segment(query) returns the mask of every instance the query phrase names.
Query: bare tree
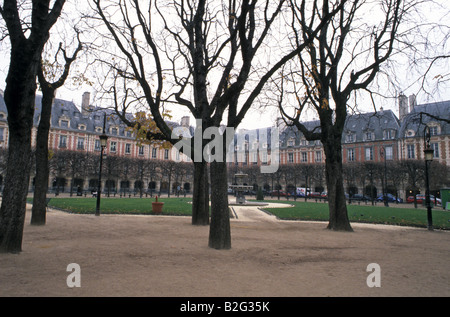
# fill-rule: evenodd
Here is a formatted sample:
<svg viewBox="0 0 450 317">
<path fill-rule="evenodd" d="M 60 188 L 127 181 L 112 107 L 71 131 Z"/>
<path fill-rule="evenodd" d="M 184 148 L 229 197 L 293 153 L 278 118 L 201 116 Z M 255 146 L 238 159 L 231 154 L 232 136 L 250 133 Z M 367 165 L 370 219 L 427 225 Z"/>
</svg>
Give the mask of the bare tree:
<svg viewBox="0 0 450 317">
<path fill-rule="evenodd" d="M 310 18 L 304 6 L 298 6 L 294 1 L 290 2 L 295 8 L 294 17 L 301 26 L 300 30 L 293 28 L 298 43 L 310 42 L 306 54 L 298 54 L 297 64 L 290 67 L 291 71 L 280 81 L 280 110 L 289 125 L 294 125 L 303 133 L 307 140 L 320 140 L 323 144 L 326 161 L 326 178 L 328 191 L 329 213 L 328 229 L 351 231 L 344 194 L 341 142 L 342 134 L 349 107 L 348 102 L 353 93 L 359 90 L 367 90 L 379 71 L 382 64 L 387 61 L 392 53 L 396 36 L 403 14 L 403 0 L 357 1 L 347 2 L 335 17 L 322 25 L 317 35 L 312 32 L 312 27 L 333 9 L 330 2 L 325 0 L 314 11 Z M 319 116 L 320 124 L 313 129 L 309 129 L 300 121 L 301 113 L 309 107 L 314 109 Z M 289 110 L 282 98 L 288 93 L 295 97 L 296 106 L 293 112 Z M 368 22 L 366 7 L 383 14 L 380 20 Z M 284 86 L 288 80 L 293 90 L 289 91 Z"/>
<path fill-rule="evenodd" d="M 282 14 L 285 9 L 286 0 L 260 2 L 247 0 L 241 1 L 193 1 L 185 0 L 162 2 L 123 1 L 119 2 L 94 0 L 96 9 L 122 56 L 120 60 L 108 65 L 121 80 L 121 90 L 132 80 L 138 84 L 139 94 L 133 96 L 133 91 L 126 89 L 123 98 L 119 101 L 117 97 L 118 86 L 112 89 L 115 104 L 121 106 L 117 113 L 123 113 L 129 105 L 136 104 L 128 102 L 131 97 L 146 105 L 164 138 L 173 143 L 179 142 L 172 139 L 171 130 L 163 119 L 162 112 L 168 102 L 175 102 L 179 109 L 186 109 L 197 119 L 197 136 L 201 150 L 196 152 L 202 156 L 203 148 L 210 142 L 202 137 L 205 130 L 210 127 L 218 128 L 223 124 L 234 129 L 239 125 L 269 79 L 283 65 L 306 47 L 307 43 L 303 43 L 292 49 L 284 50 L 278 37 L 272 33 L 275 23 L 284 24 Z M 211 187 L 211 217 L 209 247 L 228 250 L 231 244 L 227 189 L 226 159 L 224 155 L 210 163 Z M 203 201 L 194 201 L 193 207 L 204 208 L 207 190 L 196 191 L 195 187 L 205 185 L 206 159 L 196 157 L 194 147 L 186 140 L 183 152 L 193 158 L 195 166 L 194 187 L 194 198 L 197 192 Z M 278 42 L 277 46 L 271 48 L 279 53 L 261 57 L 262 51 L 269 47 L 269 42 Z M 163 21 L 164 29 L 159 38 L 155 38 L 155 19 Z M 215 150 L 225 154 L 228 142 L 223 142 L 223 148 Z M 163 83 L 170 83 L 166 98 Z M 324 18 L 328 18 L 338 11 L 330 10 Z M 108 9 L 116 10 L 115 16 Z M 166 57 L 167 67 L 162 61 Z M 119 15 L 119 20 L 113 20 Z"/>
<path fill-rule="evenodd" d="M 48 179 L 49 175 L 48 160 L 48 138 L 50 127 L 51 110 L 57 89 L 63 86 L 69 75 L 70 69 L 72 64 L 75 60 L 82 47 L 79 37 L 79 32 L 77 32 L 78 46 L 75 50 L 72 56 L 68 56 L 61 42 L 56 53 L 54 61 L 41 61 L 38 72 L 38 77 L 40 88 L 42 92 L 41 111 L 39 124 L 36 139 L 36 164 L 35 187 L 33 198 L 33 202 L 31 220 L 31 225 L 44 225 L 46 222 L 46 196 L 48 188 Z M 61 75 L 55 80 L 47 80 L 46 76 L 53 77 L 58 67 L 58 56 L 61 52 L 63 56 L 64 62 Z"/>
<path fill-rule="evenodd" d="M 10 61 L 4 94 L 5 103 L 8 111 L 9 143 L 8 163 L 0 213 L 0 252 L 20 252 L 22 248 L 23 229 L 26 209 L 26 201 L 30 172 L 31 132 L 33 121 L 36 87 L 36 78 L 43 48 L 49 37 L 49 31 L 58 19 L 61 13 L 65 0 L 55 0 L 50 7 L 50 0 L 36 0 L 31 3 L 31 12 L 27 10 L 16 1 L 12 0 L 4 0 L 0 6 L 0 13 L 6 24 L 11 45 Z"/>
</svg>

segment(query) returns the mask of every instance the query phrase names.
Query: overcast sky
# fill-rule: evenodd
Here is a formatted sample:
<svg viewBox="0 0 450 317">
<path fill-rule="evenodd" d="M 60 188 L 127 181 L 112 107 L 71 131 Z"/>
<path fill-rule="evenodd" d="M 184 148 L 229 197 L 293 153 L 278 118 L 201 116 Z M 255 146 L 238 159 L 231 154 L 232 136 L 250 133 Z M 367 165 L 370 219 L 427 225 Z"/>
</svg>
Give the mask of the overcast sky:
<svg viewBox="0 0 450 317">
<path fill-rule="evenodd" d="M 417 84 L 418 74 L 411 73 L 408 69 L 406 64 L 396 69 L 396 72 L 403 73 L 404 82 L 404 94 L 408 95 L 419 92 L 417 98 L 418 104 L 435 101 L 450 100 L 450 90 L 448 85 L 437 93 L 431 97 L 420 91 Z M 273 106 L 263 110 L 250 110 L 240 127 L 251 129 L 266 127 L 274 124 L 274 120 L 278 115 L 277 109 Z M 437 0 L 442 7 L 425 7 L 423 14 L 429 17 L 431 22 L 438 22 L 444 24 L 450 31 L 450 1 L 446 0 Z M 59 98 L 73 101 L 77 106 L 81 106 L 81 97 L 84 91 L 90 91 L 94 99 L 95 93 L 92 87 L 85 85 L 76 91 L 63 88 L 59 89 L 57 93 L 57 98 Z M 4 90 L 6 77 L 9 63 L 8 58 L 9 53 L 7 47 L 9 47 L 8 43 L 4 43 L 0 42 L 0 89 Z M 437 75 L 450 73 L 449 64 L 449 60 L 436 65 L 429 77 L 431 79 Z M 392 98 L 390 99 L 381 99 L 377 101 L 378 103 L 377 108 L 381 106 L 385 109 L 391 109 L 398 115 L 397 102 Z M 373 111 L 370 101 L 363 99 L 360 103 L 367 103 L 366 107 L 361 107 L 360 111 Z M 190 114 L 186 111 L 185 113 L 181 113 L 173 114 L 178 121 L 184 115 Z M 309 119 L 317 118 L 312 110 L 306 118 Z M 450 53 L 450 44 L 446 43 L 447 53 Z M 96 106 L 103 106 L 99 104 L 94 102 Z M 191 119 L 191 124 L 195 122 Z"/>
</svg>

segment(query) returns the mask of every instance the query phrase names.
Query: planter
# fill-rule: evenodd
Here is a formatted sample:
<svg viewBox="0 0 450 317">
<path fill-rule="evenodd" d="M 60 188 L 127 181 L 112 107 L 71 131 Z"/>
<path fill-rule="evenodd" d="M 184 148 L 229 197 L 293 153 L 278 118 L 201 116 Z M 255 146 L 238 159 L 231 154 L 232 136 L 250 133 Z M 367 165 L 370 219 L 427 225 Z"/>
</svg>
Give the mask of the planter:
<svg viewBox="0 0 450 317">
<path fill-rule="evenodd" d="M 153 213 L 157 214 L 161 214 L 162 212 L 163 207 L 164 203 L 162 202 L 152 202 L 152 209 Z"/>
<path fill-rule="evenodd" d="M 152 202 L 152 212 L 156 214 L 161 214 L 162 212 L 163 207 L 164 203 L 165 202 L 158 202 L 158 198 L 156 195 L 156 201 L 154 202 Z"/>
</svg>

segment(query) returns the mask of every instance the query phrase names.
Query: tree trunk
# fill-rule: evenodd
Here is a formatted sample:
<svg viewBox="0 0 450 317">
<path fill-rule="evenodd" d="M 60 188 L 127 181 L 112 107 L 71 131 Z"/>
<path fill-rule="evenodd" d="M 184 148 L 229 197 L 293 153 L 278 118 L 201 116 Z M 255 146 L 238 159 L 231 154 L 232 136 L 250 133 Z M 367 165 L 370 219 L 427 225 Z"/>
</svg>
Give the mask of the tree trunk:
<svg viewBox="0 0 450 317">
<path fill-rule="evenodd" d="M 32 210 L 31 221 L 31 225 L 45 225 L 46 221 L 46 196 L 48 189 L 49 168 L 48 163 L 48 138 L 50 126 L 51 109 L 55 94 L 55 90 L 50 88 L 46 90 L 43 86 L 43 94 L 41 110 L 41 116 L 37 133 L 36 144 L 36 164 L 35 187 Z"/>
<path fill-rule="evenodd" d="M 35 80 L 22 83 L 12 80 L 8 80 L 5 92 L 5 100 L 8 110 L 9 138 L 8 155 L 8 162 L 6 171 L 5 184 L 0 211 L 0 252 L 5 252 L 16 253 L 22 251 L 22 243 L 24 223 L 26 211 L 26 200 L 28 188 L 31 164 L 30 160 L 31 146 L 31 132 L 33 119 L 35 99 L 35 91 L 36 87 Z M 15 78 L 23 78 L 28 76 L 19 76 Z"/>
<path fill-rule="evenodd" d="M 341 147 L 341 140 L 339 136 L 329 138 L 326 142 L 323 142 L 326 159 L 326 178 L 328 193 L 329 217 L 329 223 L 327 228 L 338 231 L 353 231 L 348 218 L 343 180 L 342 154 Z"/>
<path fill-rule="evenodd" d="M 211 219 L 209 239 L 209 247 L 217 249 L 231 249 L 230 217 L 228 205 L 227 182 L 227 170 L 226 161 L 221 162 L 213 161 L 210 166 L 210 175 L 212 180 L 211 185 Z"/>
<path fill-rule="evenodd" d="M 209 225 L 209 188 L 208 184 L 207 163 L 205 162 L 194 162 L 194 185 L 193 190 L 192 213 L 192 225 Z"/>
</svg>

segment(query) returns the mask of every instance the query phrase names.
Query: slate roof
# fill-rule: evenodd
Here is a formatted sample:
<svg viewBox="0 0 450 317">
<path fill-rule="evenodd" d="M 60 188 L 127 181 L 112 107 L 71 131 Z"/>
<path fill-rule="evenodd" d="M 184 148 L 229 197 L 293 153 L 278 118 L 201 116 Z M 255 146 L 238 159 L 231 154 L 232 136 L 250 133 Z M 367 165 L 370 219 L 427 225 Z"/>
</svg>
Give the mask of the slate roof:
<svg viewBox="0 0 450 317">
<path fill-rule="evenodd" d="M 424 129 L 426 125 L 432 122 L 435 122 L 439 124 L 441 130 L 440 135 L 450 135 L 450 124 L 444 121 L 440 121 L 435 118 L 450 120 L 450 101 L 444 101 L 442 102 L 438 102 L 419 105 L 415 106 L 411 112 L 406 115 L 402 121 L 401 126 L 399 130 L 399 137 L 402 138 L 407 137 L 407 132 L 410 130 L 414 131 L 414 136 L 423 136 Z M 427 113 L 437 118 L 430 117 L 424 113 Z"/>
<path fill-rule="evenodd" d="M 390 110 L 352 115 L 348 116 L 344 127 L 342 143 L 346 143 L 345 139 L 348 133 L 352 133 L 356 136 L 352 142 L 365 142 L 364 135 L 366 131 L 370 131 L 374 133 L 374 140 L 383 140 L 383 130 L 396 130 L 395 138 L 402 138 L 406 136 L 407 131 L 411 130 L 415 131 L 415 136 L 422 136 L 425 124 L 432 122 L 438 122 L 440 126 L 441 130 L 440 134 L 445 135 L 450 134 L 450 124 L 436 119 L 437 118 L 444 118 L 450 121 L 450 101 L 439 102 L 424 104 L 415 106 L 409 114 L 400 122 L 394 113 Z M 104 112 L 109 118 L 106 123 L 106 133 L 108 134 L 111 126 L 119 126 L 119 136 L 126 137 L 125 126 L 112 110 L 98 107 L 94 107 L 85 117 L 73 102 L 61 99 L 55 99 L 52 109 L 51 127 L 54 128 L 79 131 L 79 124 L 85 125 L 87 133 L 96 133 L 95 127 L 103 127 Z M 281 131 L 280 138 L 280 148 L 287 147 L 288 140 L 295 139 L 294 147 L 299 147 L 303 134 L 294 127 L 287 127 Z M 34 126 L 38 124 L 41 111 L 41 106 L 42 96 L 36 95 L 36 101 L 34 119 Z M 320 121 L 309 121 L 303 123 L 310 130 L 316 127 L 320 127 Z M 68 128 L 59 127 L 59 121 L 62 116 L 66 116 L 70 123 Z M 2 95 L 0 95 L 0 112 L 7 113 L 6 106 Z M 267 139 L 268 147 L 271 148 L 271 132 L 270 128 L 265 128 L 267 132 Z M 246 134 L 245 139 L 249 141 L 249 135 L 254 132 L 248 131 L 243 131 L 236 134 Z M 169 125 L 175 128 L 181 125 L 175 122 L 168 121 Z M 188 130 L 192 137 L 194 131 L 192 125 Z M 260 139 L 260 129 L 256 130 L 257 139 Z M 435 119 L 423 113 L 431 114 Z M 0 118 L 0 121 L 6 121 L 6 118 Z M 235 134 L 235 144 L 238 138 Z"/>
<path fill-rule="evenodd" d="M 345 143 L 345 138 L 349 133 L 353 133 L 355 136 L 354 142 L 365 142 L 365 133 L 371 131 L 374 135 L 373 140 L 382 140 L 384 137 L 384 130 L 393 130 L 398 131 L 400 127 L 400 123 L 394 113 L 390 110 L 383 110 L 381 111 L 368 113 L 364 113 L 348 116 L 344 127 L 343 134 L 343 138 L 342 142 Z"/>
<path fill-rule="evenodd" d="M 111 126 L 119 128 L 119 137 L 127 137 L 126 126 L 115 113 L 114 110 L 98 107 L 92 107 L 90 111 L 85 115 L 83 115 L 76 105 L 71 101 L 55 98 L 52 107 L 51 124 L 51 128 L 56 129 L 80 132 L 79 126 L 83 124 L 86 128 L 86 133 L 96 133 L 96 127 L 103 127 L 104 115 L 106 112 L 107 120 L 105 126 L 106 134 L 109 134 Z M 35 104 L 35 111 L 33 121 L 34 126 L 38 126 L 42 107 L 42 95 L 36 95 Z M 0 112 L 7 113 L 7 109 L 2 95 L 0 95 Z M 60 126 L 59 121 L 64 115 L 70 123 L 68 127 L 66 128 Z M 167 121 L 168 125 L 175 128 L 180 126 L 177 122 Z M 184 131 L 184 134 L 193 133 L 192 127 L 189 127 L 188 131 Z M 131 120 L 132 115 L 130 114 L 126 114 Z M 0 119 L 6 121 L 6 117 L 5 118 Z"/>
</svg>

